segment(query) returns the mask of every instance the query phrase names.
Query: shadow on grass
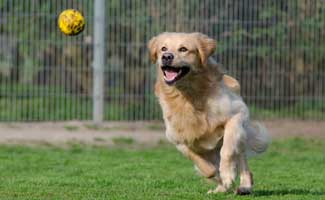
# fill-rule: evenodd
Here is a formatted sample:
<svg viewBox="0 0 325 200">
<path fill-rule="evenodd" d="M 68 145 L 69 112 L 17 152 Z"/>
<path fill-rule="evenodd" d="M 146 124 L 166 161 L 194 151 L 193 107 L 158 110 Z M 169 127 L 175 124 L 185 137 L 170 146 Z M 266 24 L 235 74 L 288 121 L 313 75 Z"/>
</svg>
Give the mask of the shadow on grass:
<svg viewBox="0 0 325 200">
<path fill-rule="evenodd" d="M 256 190 L 253 192 L 253 196 L 266 196 L 283 195 L 309 195 L 325 195 L 325 191 L 313 191 L 302 189 L 284 189 L 282 190 Z"/>
</svg>

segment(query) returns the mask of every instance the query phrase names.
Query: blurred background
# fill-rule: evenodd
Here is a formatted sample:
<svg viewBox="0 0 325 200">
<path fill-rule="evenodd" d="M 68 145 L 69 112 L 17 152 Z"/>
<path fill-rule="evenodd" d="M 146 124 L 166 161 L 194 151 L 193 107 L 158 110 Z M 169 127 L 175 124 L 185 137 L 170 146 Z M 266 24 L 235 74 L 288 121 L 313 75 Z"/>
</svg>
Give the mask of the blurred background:
<svg viewBox="0 0 325 200">
<path fill-rule="evenodd" d="M 104 120 L 111 121 L 149 121 L 162 119 L 160 108 L 154 95 L 155 67 L 150 62 L 146 45 L 150 38 L 164 31 L 197 32 L 205 33 L 218 41 L 217 50 L 213 56 L 227 71 L 231 75 L 238 79 L 242 87 L 242 95 L 249 106 L 253 117 L 257 119 L 292 119 L 325 120 L 325 0 L 179 0 L 175 1 L 159 0 L 111 0 L 106 2 L 105 10 L 106 40 L 105 44 L 106 50 L 104 73 L 104 106 L 103 110 Z M 0 121 L 44 121 L 93 120 L 93 79 L 94 4 L 92 0 L 0 0 Z M 57 27 L 57 18 L 60 12 L 68 8 L 81 10 L 86 19 L 85 31 L 78 36 L 68 37 L 62 34 Z"/>
</svg>

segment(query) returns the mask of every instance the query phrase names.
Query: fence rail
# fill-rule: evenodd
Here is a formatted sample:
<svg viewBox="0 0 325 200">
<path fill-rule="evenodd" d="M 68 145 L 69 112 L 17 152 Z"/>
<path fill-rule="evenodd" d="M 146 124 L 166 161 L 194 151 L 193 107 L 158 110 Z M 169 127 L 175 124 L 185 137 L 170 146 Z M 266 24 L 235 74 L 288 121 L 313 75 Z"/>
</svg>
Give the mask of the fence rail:
<svg viewBox="0 0 325 200">
<path fill-rule="evenodd" d="M 217 52 L 213 55 L 230 74 L 238 79 L 242 86 L 242 95 L 249 106 L 253 117 L 266 119 L 277 118 L 325 119 L 325 0 L 231 0 L 227 1 L 221 0 L 111 0 L 105 2 L 106 28 L 105 43 L 106 47 L 104 73 L 104 103 L 103 114 L 104 120 L 161 120 L 161 112 L 153 91 L 153 86 L 155 79 L 155 68 L 150 62 L 146 46 L 147 41 L 153 36 L 164 31 L 202 32 L 218 40 Z M 84 0 L 0 0 L 0 121 L 93 120 L 94 71 L 93 67 L 94 39 L 94 1 Z M 82 11 L 86 19 L 86 30 L 76 37 L 68 37 L 59 32 L 56 21 L 59 13 L 66 8 L 74 8 Z"/>
</svg>

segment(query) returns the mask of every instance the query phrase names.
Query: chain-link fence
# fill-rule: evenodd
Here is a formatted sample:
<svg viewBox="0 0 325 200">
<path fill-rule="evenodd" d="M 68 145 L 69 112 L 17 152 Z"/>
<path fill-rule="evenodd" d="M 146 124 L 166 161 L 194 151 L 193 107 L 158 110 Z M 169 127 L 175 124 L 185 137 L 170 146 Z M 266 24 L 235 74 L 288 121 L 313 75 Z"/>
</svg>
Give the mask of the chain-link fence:
<svg viewBox="0 0 325 200">
<path fill-rule="evenodd" d="M 214 57 L 242 84 L 242 94 L 250 108 L 252 115 L 258 118 L 286 118 L 325 119 L 325 0 L 156 0 L 112 0 L 106 1 L 106 58 L 104 90 L 104 120 L 152 120 L 161 119 L 161 112 L 153 91 L 153 86 L 155 79 L 155 67 L 150 63 L 146 43 L 152 36 L 165 31 L 202 32 L 218 40 L 218 46 Z M 94 6 L 92 0 L 0 0 L 0 121 L 33 121 L 56 120 L 91 120 L 93 107 L 93 39 Z M 86 19 L 86 27 L 83 33 L 74 37 L 64 36 L 57 27 L 57 15 L 66 8 L 74 8 L 82 11 Z"/>
</svg>

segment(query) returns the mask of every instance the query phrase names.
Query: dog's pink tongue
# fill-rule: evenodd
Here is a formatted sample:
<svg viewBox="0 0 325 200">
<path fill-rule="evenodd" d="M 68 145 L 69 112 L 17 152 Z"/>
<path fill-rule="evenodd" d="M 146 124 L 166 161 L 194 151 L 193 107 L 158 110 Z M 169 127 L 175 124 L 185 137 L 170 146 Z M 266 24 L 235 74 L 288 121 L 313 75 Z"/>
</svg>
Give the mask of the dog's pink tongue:
<svg viewBox="0 0 325 200">
<path fill-rule="evenodd" d="M 178 73 L 170 70 L 171 71 L 167 70 L 165 72 L 165 76 L 167 80 L 174 80 L 176 77 Z"/>
</svg>

